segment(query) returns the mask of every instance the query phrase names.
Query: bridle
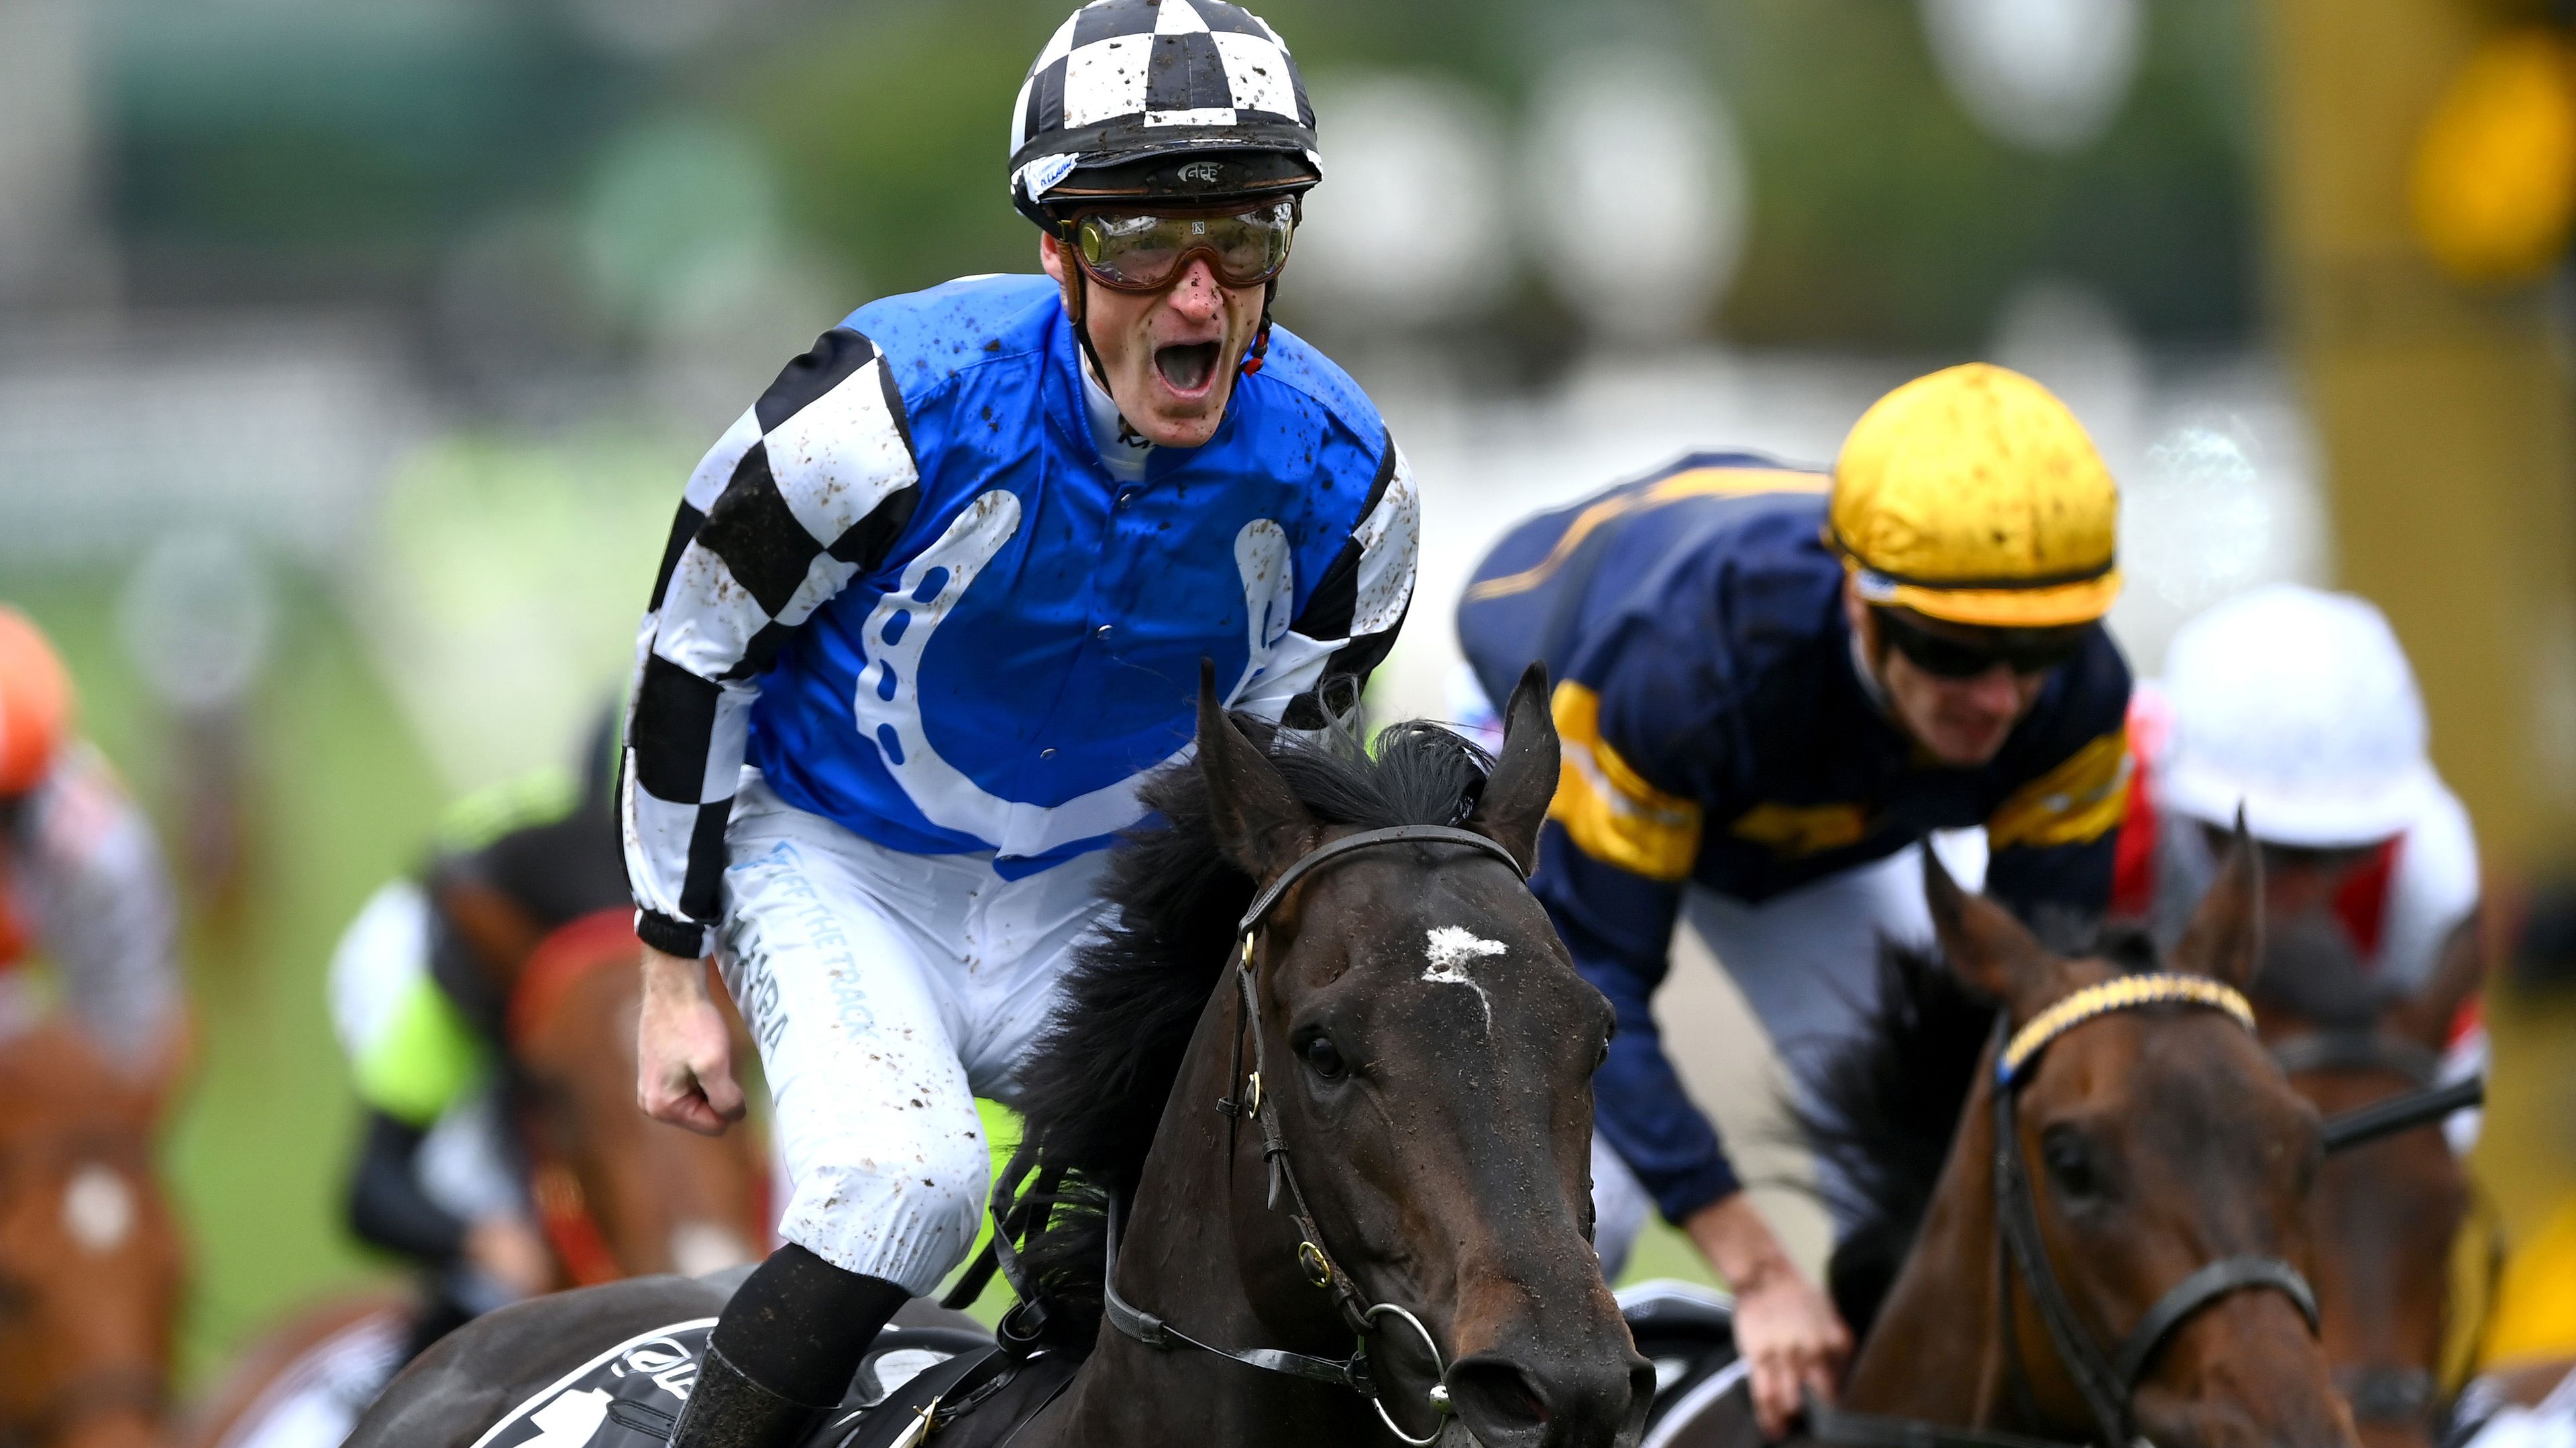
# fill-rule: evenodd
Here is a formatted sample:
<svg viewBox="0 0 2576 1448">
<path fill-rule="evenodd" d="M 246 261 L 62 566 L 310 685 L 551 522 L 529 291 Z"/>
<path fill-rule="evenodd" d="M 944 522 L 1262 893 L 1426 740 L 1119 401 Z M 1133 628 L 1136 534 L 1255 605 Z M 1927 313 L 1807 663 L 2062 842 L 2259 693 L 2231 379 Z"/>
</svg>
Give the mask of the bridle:
<svg viewBox="0 0 2576 1448">
<path fill-rule="evenodd" d="M 1253 1368 L 1341 1387 L 1369 1399 L 1390 1432 L 1412 1448 L 1426 1448 L 1440 1437 L 1440 1428 L 1421 1438 L 1407 1433 L 1390 1413 L 1369 1365 L 1368 1343 L 1383 1317 L 1406 1323 L 1429 1351 L 1436 1374 L 1424 1400 L 1444 1420 L 1450 1411 L 1446 1362 L 1430 1331 L 1412 1311 L 1390 1301 L 1371 1304 L 1331 1252 L 1296 1173 L 1273 1098 L 1265 1094 L 1266 1052 L 1254 949 L 1270 912 L 1290 888 L 1325 864 L 1360 851 L 1397 844 L 1454 844 L 1503 861 L 1522 879 L 1522 865 L 1505 847 L 1481 834 L 1448 826 L 1407 825 L 1363 831 L 1323 844 L 1295 860 L 1255 898 L 1238 923 L 1239 952 L 1232 972 L 1238 987 L 1231 1089 L 1239 1093 L 1216 1103 L 1229 1120 L 1228 1142 L 1231 1161 L 1241 1121 L 1248 1116 L 1262 1133 L 1262 1156 L 1268 1168 L 1267 1206 L 1287 1213 L 1299 1237 L 1296 1260 L 1307 1281 L 1332 1294 L 1343 1321 L 1359 1342 L 1350 1358 L 1332 1359 L 1268 1348 L 1225 1348 L 1196 1338 L 1124 1300 L 1113 1286 L 1120 1239 L 1120 1206 L 1113 1191 L 1108 1204 L 1103 1316 L 1121 1333 L 1154 1350 L 1190 1349 L 1227 1358 Z M 1248 1077 L 1243 1068 L 1243 1040 L 1250 1034 L 1254 1066 Z"/>
<path fill-rule="evenodd" d="M 2017 1098 L 2047 1047 L 2070 1030 L 2105 1015 L 2165 1004 L 2219 1011 L 2253 1032 L 2253 1009 L 2238 991 L 2205 977 L 2160 972 L 2126 975 L 2076 991 L 2008 1035 L 2009 1019 L 1999 1019 L 1992 1091 L 1994 1131 L 1993 1181 L 1998 1231 L 2006 1250 L 1999 1257 L 2001 1327 L 2012 1379 L 2023 1395 L 2029 1391 L 2009 1310 L 2016 1279 L 2032 1298 L 2054 1349 L 2096 1421 L 2095 1448 L 2130 1448 L 2139 1441 L 2130 1400 L 2160 1345 L 2191 1317 L 2237 1291 L 2265 1288 L 2286 1295 L 2315 1333 L 2320 1322 L 2312 1290 L 2299 1270 L 2277 1256 L 2238 1255 L 2212 1261 L 2170 1286 L 2108 1354 L 2079 1318 L 2049 1262 L 2017 1127 Z M 1811 1401 L 1809 1423 L 1819 1438 L 1851 1448 L 2042 1448 L 2044 1439 L 1849 1412 Z"/>
</svg>

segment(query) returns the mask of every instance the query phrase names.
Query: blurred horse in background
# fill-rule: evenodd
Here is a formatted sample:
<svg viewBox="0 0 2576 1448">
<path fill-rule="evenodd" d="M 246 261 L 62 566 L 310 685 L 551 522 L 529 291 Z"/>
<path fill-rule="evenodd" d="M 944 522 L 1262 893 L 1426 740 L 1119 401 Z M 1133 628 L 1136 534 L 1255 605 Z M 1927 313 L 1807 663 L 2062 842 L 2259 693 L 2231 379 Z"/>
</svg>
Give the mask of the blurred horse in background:
<svg viewBox="0 0 2576 1448">
<path fill-rule="evenodd" d="M 639 947 L 624 909 L 575 919 L 524 951 L 508 984 L 509 1071 L 533 1205 L 555 1258 L 557 1287 L 583 1286 L 654 1273 L 702 1274 L 757 1260 L 767 1249 L 768 1164 L 756 1134 L 739 1130 L 712 1139 L 649 1120 L 636 1106 L 634 1089 Z M 192 1448 L 334 1448 L 401 1363 L 409 1338 L 408 1303 L 380 1294 L 355 1296 L 312 1309 L 258 1340 L 195 1413 L 181 1442 Z"/>
<path fill-rule="evenodd" d="M 622 908 L 577 919 L 549 935 L 528 957 L 512 986 L 508 1025 L 514 1090 L 537 1208 L 567 1287 L 654 1273 L 695 1276 L 758 1260 L 768 1249 L 768 1162 L 754 1133 L 734 1131 L 712 1139 L 652 1121 L 637 1107 L 635 1093 L 640 944 L 631 929 L 631 911 Z M 738 1059 L 753 1059 L 736 1020 Z"/>
<path fill-rule="evenodd" d="M 0 1044 L 0 1241 L 0 1442 L 16 1448 L 150 1448 L 159 1444 L 184 1270 L 181 1243 L 154 1173 L 155 1091 L 115 1074 L 78 1032 L 61 1023 L 46 1023 Z"/>
<path fill-rule="evenodd" d="M 2316 1177 L 2309 1207 L 2322 1342 L 2366 1448 L 2429 1448 L 2463 1363 L 2445 1345 L 2472 1346 L 2476 1317 L 2487 1304 L 2453 1299 L 2454 1249 L 2475 1201 L 2467 1169 L 2436 1122 L 2325 1157 Z M 2473 921 L 2455 932 L 2431 978 L 2412 994 L 2394 999 L 2374 987 L 2339 934 L 2274 931 L 2253 991 L 2261 1036 L 2297 1090 L 2329 1118 L 2437 1083 L 2456 1021 L 2482 984 L 2484 960 Z"/>
</svg>

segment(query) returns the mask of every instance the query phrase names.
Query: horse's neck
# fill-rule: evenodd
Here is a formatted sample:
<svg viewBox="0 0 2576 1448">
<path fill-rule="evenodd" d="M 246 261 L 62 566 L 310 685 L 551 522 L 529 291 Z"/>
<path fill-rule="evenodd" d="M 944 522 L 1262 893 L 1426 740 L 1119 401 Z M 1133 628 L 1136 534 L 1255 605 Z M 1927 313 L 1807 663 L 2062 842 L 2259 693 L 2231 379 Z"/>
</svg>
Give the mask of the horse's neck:
<svg viewBox="0 0 2576 1448">
<path fill-rule="evenodd" d="M 1993 1426 L 2001 1420 L 2003 1373 L 1998 1237 L 1992 1181 L 1993 1128 L 1990 1073 L 1981 1063 L 1977 1088 L 1972 1091 L 1922 1226 L 1855 1363 L 1841 1403 L 1852 1410 L 1963 1426 Z M 1975 1333 L 1957 1331 L 1962 1321 L 1981 1324 Z"/>
<path fill-rule="evenodd" d="M 1353 1346 L 1325 1296 L 1302 1281 L 1295 1263 L 1296 1237 L 1285 1215 L 1267 1210 L 1259 1127 L 1247 1117 L 1231 1135 L 1216 1102 L 1242 1094 L 1231 1076 L 1234 984 L 1229 974 L 1210 998 L 1166 1106 L 1124 1229 L 1115 1281 L 1122 1299 L 1202 1341 L 1227 1348 L 1270 1347 L 1330 1357 L 1346 1356 Z M 1103 1322 L 1094 1350 L 1046 1441 L 1063 1444 L 1303 1444 L 1321 1441 L 1369 1441 L 1379 1431 L 1364 1401 L 1346 1392 L 1255 1369 L 1189 1348 L 1156 1352 Z"/>
</svg>

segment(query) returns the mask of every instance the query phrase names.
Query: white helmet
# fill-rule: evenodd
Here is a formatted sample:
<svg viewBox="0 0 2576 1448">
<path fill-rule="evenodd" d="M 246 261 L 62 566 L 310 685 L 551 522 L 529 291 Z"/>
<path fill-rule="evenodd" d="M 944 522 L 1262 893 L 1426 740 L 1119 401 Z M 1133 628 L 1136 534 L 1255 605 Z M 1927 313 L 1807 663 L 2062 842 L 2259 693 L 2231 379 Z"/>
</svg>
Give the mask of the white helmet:
<svg viewBox="0 0 2576 1448">
<path fill-rule="evenodd" d="M 2176 633 L 2168 653 L 2165 692 L 2172 714 L 2172 737 L 2156 781 L 2160 800 L 2184 815 L 2219 825 L 2231 823 L 2241 805 L 2251 834 L 2267 842 L 2317 849 L 2369 845 L 2405 832 L 2443 793 L 2427 755 L 2428 728 L 2420 693 L 2406 657 L 2381 611 L 2357 596 L 2280 583 L 2252 590 L 2201 612 Z"/>
</svg>

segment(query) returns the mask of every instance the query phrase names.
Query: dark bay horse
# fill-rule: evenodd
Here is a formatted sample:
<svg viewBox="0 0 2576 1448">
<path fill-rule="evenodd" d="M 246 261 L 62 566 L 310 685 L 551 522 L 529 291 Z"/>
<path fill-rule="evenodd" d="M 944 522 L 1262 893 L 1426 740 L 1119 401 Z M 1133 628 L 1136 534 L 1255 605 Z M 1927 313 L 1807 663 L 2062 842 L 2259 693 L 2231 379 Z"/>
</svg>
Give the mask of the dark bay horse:
<svg viewBox="0 0 2576 1448">
<path fill-rule="evenodd" d="M 1462 1428 L 1490 1448 L 1599 1448 L 1635 1440 L 1653 1372 L 1632 1350 L 1588 1243 L 1590 1082 L 1612 1022 L 1606 1002 L 1578 976 L 1522 881 L 1559 771 L 1543 675 L 1534 669 L 1513 697 L 1503 758 L 1488 772 L 1474 746 L 1430 725 L 1396 725 L 1366 749 L 1346 730 L 1318 745 L 1225 717 L 1203 685 L 1196 763 L 1159 774 L 1144 795 L 1160 822 L 1117 848 L 1102 938 L 1077 962 L 1049 1038 L 1025 1068 L 1023 1101 L 1038 1177 L 1058 1182 L 1051 1221 L 1031 1236 L 1024 1258 L 1046 1312 L 1026 1330 L 1075 1372 L 1011 1440 L 1014 1444 L 1253 1445 L 1384 1441 L 1378 1406 L 1350 1385 L 1274 1365 L 1346 1360 L 1357 1315 L 1373 1325 L 1369 1382 L 1390 1419 L 1419 1441 Z M 559 1376 L 637 1333 L 715 1312 L 723 1294 L 704 1284 L 664 1279 L 569 1293 L 503 1310 L 459 1332 L 397 1380 L 350 1439 L 351 1448 L 462 1448 Z M 942 1427 L 937 1444 L 994 1442 L 1014 1425 L 976 1412 Z M 1105 1206 L 1124 1228 L 1108 1273 Z M 1255 892 L 1294 882 L 1244 922 Z"/>
<path fill-rule="evenodd" d="M 2351 1448 L 2355 1430 L 2306 1313 L 2296 1272 L 2311 1262 L 2309 1196 L 2321 1157 L 2320 1120 L 2256 1039 L 2240 990 L 2254 973 L 2259 945 L 2259 865 L 2241 837 L 2167 971 L 2133 976 L 2108 959 L 2056 957 L 1997 904 L 1963 895 L 1927 851 L 1926 889 L 1947 966 L 1892 953 L 1877 1031 L 1826 1073 L 1817 1145 L 1846 1164 L 1863 1212 L 1832 1265 L 1833 1292 L 1862 1343 L 1836 1411 L 1814 1425 L 1826 1443 L 1968 1443 L 1998 1432 L 2065 1443 L 2119 1441 L 2106 1418 L 2164 1448 Z M 1713 1408 L 1700 1423 L 1658 1423 L 1654 1440 L 1677 1445 L 1731 1441 L 1742 1415 Z M 2026 1061 L 2004 1048 L 1994 1001 L 2015 1042 L 2040 1041 Z"/>
<path fill-rule="evenodd" d="M 767 1163 L 749 1132 L 711 1139 L 655 1122 L 638 1110 L 633 1097 L 633 1055 L 640 990 L 629 912 L 620 910 L 577 919 L 536 939 L 508 960 L 508 1038 L 523 1147 L 532 1169 L 531 1195 L 565 1288 L 657 1273 L 699 1274 L 755 1260 L 766 1245 Z M 349 1425 L 398 1364 L 409 1332 L 407 1304 L 368 1292 L 311 1307 L 249 1343 L 236 1365 L 192 1412 L 179 1441 L 196 1448 L 256 1448 L 273 1441 L 304 1442 L 313 1421 L 334 1415 Z"/>
<path fill-rule="evenodd" d="M 113 1073 L 73 1027 L 47 1022 L 0 1045 L 0 1225 L 0 1442 L 32 1448 L 154 1448 L 159 1436 L 183 1272 L 182 1250 L 153 1165 L 154 1093 Z"/>
</svg>

